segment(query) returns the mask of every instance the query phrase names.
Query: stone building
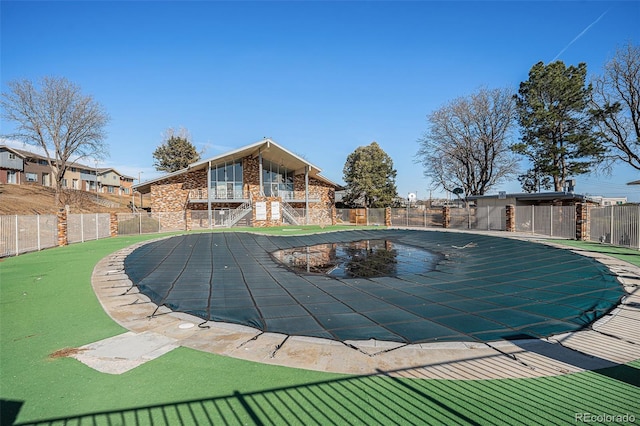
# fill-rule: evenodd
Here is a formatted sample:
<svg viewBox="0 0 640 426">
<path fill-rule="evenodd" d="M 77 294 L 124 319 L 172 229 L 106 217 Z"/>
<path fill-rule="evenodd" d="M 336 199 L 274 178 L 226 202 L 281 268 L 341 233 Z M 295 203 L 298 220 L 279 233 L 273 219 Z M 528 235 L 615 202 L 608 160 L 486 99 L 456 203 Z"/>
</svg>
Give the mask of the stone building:
<svg viewBox="0 0 640 426">
<path fill-rule="evenodd" d="M 194 163 L 183 169 L 133 186 L 134 190 L 149 196 L 151 213 L 172 213 L 176 222 L 184 221 L 185 228 L 244 225 L 262 227 L 286 224 L 335 224 L 335 192 L 340 186 L 321 175 L 321 169 L 284 148 L 268 138 L 260 141 L 214 157 Z M 181 223 L 174 223 L 175 228 L 182 228 Z"/>
</svg>

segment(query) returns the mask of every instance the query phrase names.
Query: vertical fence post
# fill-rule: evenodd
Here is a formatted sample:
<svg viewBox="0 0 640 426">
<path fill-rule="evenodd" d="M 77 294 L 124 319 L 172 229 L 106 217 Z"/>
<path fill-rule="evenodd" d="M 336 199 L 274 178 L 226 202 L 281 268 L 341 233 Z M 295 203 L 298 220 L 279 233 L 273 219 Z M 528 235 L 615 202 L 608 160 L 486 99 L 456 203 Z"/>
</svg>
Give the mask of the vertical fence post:
<svg viewBox="0 0 640 426">
<path fill-rule="evenodd" d="M 535 232 L 535 207 L 533 204 L 531 207 L 531 233 L 534 234 Z"/>
<path fill-rule="evenodd" d="M 18 219 L 18 215 L 15 215 L 15 222 L 14 220 L 15 228 L 15 252 L 17 256 L 19 253 L 19 232 Z"/>
<path fill-rule="evenodd" d="M 552 205 L 551 207 L 550 205 L 550 216 L 549 214 L 550 220 L 550 236 L 553 236 L 553 215 L 554 207 L 556 207 Z"/>
<path fill-rule="evenodd" d="M 95 215 L 96 234 L 96 240 L 99 240 L 99 215 L 97 212 Z"/>
<path fill-rule="evenodd" d="M 41 241 L 40 218 L 40 214 L 36 215 L 37 225 L 37 250 L 40 251 L 41 249 Z"/>
<path fill-rule="evenodd" d="M 613 205 L 609 207 L 611 212 L 610 217 L 610 239 L 609 243 L 612 244 L 613 244 L 614 240 L 613 238 L 614 226 L 614 209 Z"/>
<path fill-rule="evenodd" d="M 640 227 L 638 223 L 639 221 L 637 223 L 636 221 L 637 232 L 637 236 L 638 238 L 636 244 L 636 249 L 640 250 Z M 637 209 L 637 217 L 640 218 L 640 206 L 638 206 Z"/>
<path fill-rule="evenodd" d="M 142 213 L 140 212 L 138 212 L 139 220 L 139 234 L 142 234 Z"/>
<path fill-rule="evenodd" d="M 487 230 L 489 231 L 491 230 L 490 221 L 490 206 L 487 206 Z"/>
</svg>

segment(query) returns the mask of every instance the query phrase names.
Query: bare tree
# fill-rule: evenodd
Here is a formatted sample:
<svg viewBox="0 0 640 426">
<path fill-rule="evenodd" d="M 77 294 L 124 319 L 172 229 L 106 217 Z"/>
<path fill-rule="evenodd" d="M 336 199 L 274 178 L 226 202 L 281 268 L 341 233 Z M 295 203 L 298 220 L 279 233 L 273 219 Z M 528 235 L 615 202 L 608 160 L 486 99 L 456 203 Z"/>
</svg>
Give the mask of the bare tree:
<svg viewBox="0 0 640 426">
<path fill-rule="evenodd" d="M 440 187 L 451 192 L 456 188 L 462 188 L 465 195 L 482 195 L 488 190 L 503 180 L 517 173 L 517 160 L 510 148 L 511 132 L 515 117 L 515 105 L 512 92 L 507 89 L 482 89 L 470 96 L 456 99 L 428 116 L 429 129 L 419 141 L 420 147 L 415 160 L 424 166 L 424 176 L 431 178 L 433 188 Z"/>
<path fill-rule="evenodd" d="M 630 42 L 622 48 L 618 50 L 611 60 L 605 64 L 603 75 L 596 77 L 593 84 L 593 94 L 591 104 L 592 110 L 598 126 L 605 138 L 605 143 L 607 147 L 607 165 L 611 166 L 615 162 L 621 161 L 630 165 L 640 171 L 640 47 Z"/>
<path fill-rule="evenodd" d="M 90 96 L 83 95 L 80 87 L 64 78 L 46 77 L 40 81 L 39 88 L 30 80 L 11 81 L 7 84 L 9 91 L 3 92 L 0 102 L 3 117 L 17 124 L 15 133 L 3 136 L 20 140 L 43 149 L 48 160 L 56 192 L 56 202 L 59 206 L 63 178 L 70 162 L 89 157 L 99 160 L 108 156 L 104 142 L 106 135 L 104 128 L 110 119 L 101 105 Z"/>
</svg>

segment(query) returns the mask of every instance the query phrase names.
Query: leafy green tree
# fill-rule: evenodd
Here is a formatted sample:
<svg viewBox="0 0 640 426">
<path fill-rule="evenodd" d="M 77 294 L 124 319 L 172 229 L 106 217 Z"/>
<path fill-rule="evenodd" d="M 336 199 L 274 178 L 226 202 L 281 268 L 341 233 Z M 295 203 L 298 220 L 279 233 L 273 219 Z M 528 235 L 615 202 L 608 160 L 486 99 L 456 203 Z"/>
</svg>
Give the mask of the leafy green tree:
<svg viewBox="0 0 640 426">
<path fill-rule="evenodd" d="M 157 170 L 171 173 L 185 168 L 191 164 L 200 160 L 200 155 L 193 144 L 189 140 L 190 138 L 187 131 L 183 129 L 177 134 L 173 129 L 169 129 L 166 134 L 164 143 L 157 147 L 153 154 L 154 160 L 154 165 Z"/>
<path fill-rule="evenodd" d="M 393 161 L 380 147 L 374 140 L 370 145 L 358 148 L 348 156 L 343 171 L 344 179 L 347 185 L 347 190 L 343 200 L 348 206 L 361 206 L 371 208 L 376 208 L 390 206 L 397 195 L 395 180 L 397 172 L 393 167 Z"/>
<path fill-rule="evenodd" d="M 541 62 L 534 65 L 529 72 L 529 79 L 521 83 L 516 97 L 516 106 L 522 134 L 521 142 L 512 146 L 515 152 L 528 158 L 534 166 L 537 179 L 552 178 L 554 191 L 562 191 L 568 177 L 589 173 L 595 165 L 602 161 L 605 150 L 598 132 L 594 132 L 594 122 L 588 108 L 593 86 L 585 84 L 587 68 L 585 63 L 567 67 L 561 60 L 546 65 Z M 526 173 L 532 176 L 532 169 Z"/>
</svg>

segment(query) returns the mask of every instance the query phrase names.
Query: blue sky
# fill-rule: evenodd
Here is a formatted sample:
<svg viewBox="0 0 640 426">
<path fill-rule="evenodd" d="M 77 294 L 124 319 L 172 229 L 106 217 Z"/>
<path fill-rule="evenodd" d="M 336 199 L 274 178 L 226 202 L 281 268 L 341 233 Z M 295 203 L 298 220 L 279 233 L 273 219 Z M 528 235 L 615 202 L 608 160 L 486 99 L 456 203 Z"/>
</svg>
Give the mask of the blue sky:
<svg viewBox="0 0 640 426">
<path fill-rule="evenodd" d="M 415 191 L 419 198 L 428 198 L 430 182 L 423 177 L 422 166 L 414 162 L 419 139 L 427 128 L 426 116 L 457 97 L 470 95 L 481 88 L 517 88 L 535 62 L 559 60 L 570 66 L 585 61 L 590 75 L 600 74 L 606 61 L 626 42 L 640 43 L 640 1 L 505 1 L 319 2 L 111 1 L 32 2 L 0 1 L 1 47 L 1 87 L 5 92 L 7 81 L 24 78 L 36 80 L 46 75 L 67 77 L 105 106 L 112 119 L 107 128 L 110 157 L 103 164 L 135 177 L 142 171 L 142 181 L 160 175 L 154 171 L 152 154 L 168 127 L 188 129 L 197 148 L 210 157 L 269 137 L 322 169 L 325 177 L 342 184 L 342 169 L 349 153 L 376 140 L 391 157 L 398 172 L 396 183 L 401 196 Z M 626 196 L 640 202 L 640 186 L 628 187 L 625 182 L 640 179 L 640 173 L 619 165 L 610 176 L 600 174 L 577 177 L 577 192 L 593 195 Z M 520 192 L 518 181 L 497 186 L 493 191 Z M 11 133 L 13 123 L 1 122 L 0 133 Z M 433 197 L 446 195 L 433 191 Z"/>
</svg>

